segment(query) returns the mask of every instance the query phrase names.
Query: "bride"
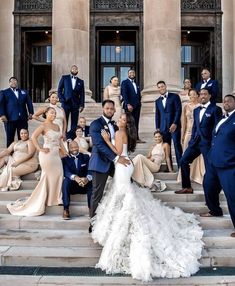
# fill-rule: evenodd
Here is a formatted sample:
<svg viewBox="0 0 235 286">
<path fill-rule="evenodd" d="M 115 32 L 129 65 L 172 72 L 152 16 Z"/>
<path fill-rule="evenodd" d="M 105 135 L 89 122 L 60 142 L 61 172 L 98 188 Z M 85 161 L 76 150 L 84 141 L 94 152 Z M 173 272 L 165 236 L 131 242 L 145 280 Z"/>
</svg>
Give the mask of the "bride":
<svg viewBox="0 0 235 286">
<path fill-rule="evenodd" d="M 203 233 L 194 215 L 185 213 L 178 208 L 171 209 L 158 200 L 154 199 L 149 189 L 139 187 L 130 181 L 133 170 L 133 164 L 125 165 L 116 162 L 115 167 L 115 174 L 112 181 L 109 181 L 106 185 L 105 194 L 97 209 L 96 214 L 92 222 L 93 226 L 92 237 L 95 241 L 102 245 L 103 249 L 98 263 L 96 267 L 106 271 L 106 273 L 111 274 L 120 273 L 131 274 L 133 278 L 145 281 L 149 281 L 156 277 L 165 277 L 169 278 L 184 277 L 188 277 L 198 271 L 200 266 L 198 259 L 200 258 L 203 245 L 202 238 Z M 102 134 L 105 141 L 108 145 L 116 154 L 128 157 L 128 152 L 133 152 L 136 145 L 136 132 L 133 117 L 128 113 L 122 114 L 118 122 L 119 129 L 115 135 L 115 147 L 110 141 L 109 136 L 103 129 Z"/>
</svg>

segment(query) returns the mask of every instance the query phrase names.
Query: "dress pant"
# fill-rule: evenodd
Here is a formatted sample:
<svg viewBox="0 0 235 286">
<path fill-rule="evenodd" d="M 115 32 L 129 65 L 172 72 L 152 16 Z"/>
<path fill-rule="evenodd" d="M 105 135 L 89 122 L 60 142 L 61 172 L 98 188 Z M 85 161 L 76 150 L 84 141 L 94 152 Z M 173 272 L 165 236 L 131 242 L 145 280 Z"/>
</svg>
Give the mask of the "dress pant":
<svg viewBox="0 0 235 286">
<path fill-rule="evenodd" d="M 177 164 L 177 165 L 179 169 L 180 162 L 182 155 L 183 152 L 181 142 L 181 129 L 179 128 L 177 128 L 175 132 L 171 133 L 169 132 L 163 133 L 165 132 L 161 132 L 163 136 L 163 141 L 171 146 L 171 140 L 173 140 L 175 152 Z"/>
<path fill-rule="evenodd" d="M 70 203 L 70 195 L 77 194 L 87 194 L 87 198 L 88 208 L 90 208 L 91 200 L 92 188 L 92 184 L 91 182 L 87 182 L 89 183 L 83 187 L 80 187 L 75 181 L 68 178 L 64 178 L 62 188 L 62 197 L 64 209 L 69 209 Z"/>
<path fill-rule="evenodd" d="M 94 171 L 92 173 L 92 192 L 91 201 L 90 214 L 90 218 L 94 217 L 95 216 L 97 207 L 103 196 L 104 189 L 109 175 L 109 172 L 105 173 L 102 173 Z"/>
<path fill-rule="evenodd" d="M 200 142 L 197 142 L 199 143 L 192 146 L 188 146 L 188 147 L 185 151 L 180 161 L 181 174 L 182 178 L 182 188 L 191 188 L 190 171 L 190 165 L 201 153 L 203 156 L 203 157 L 205 165 L 205 169 L 207 169 L 208 163 L 208 153 L 210 148 L 211 147 L 207 146 L 200 145 Z"/>
<path fill-rule="evenodd" d="M 229 211 L 234 227 L 235 227 L 235 188 L 234 190 L 235 182 L 235 166 L 231 168 L 219 168 L 215 167 L 210 163 L 209 163 L 204 177 L 203 186 L 205 194 L 206 203 L 209 209 L 211 214 L 215 216 L 220 216 L 224 214 L 220 206 L 219 199 L 219 194 L 223 188 L 223 190 L 226 197 Z"/>
<path fill-rule="evenodd" d="M 19 140 L 20 140 L 20 130 L 23 129 L 27 129 L 28 131 L 28 122 L 27 120 L 23 120 L 19 118 L 18 120 L 14 121 L 9 121 L 4 123 L 4 124 L 7 140 L 6 144 L 8 148 L 10 145 L 14 140 L 16 131 L 17 131 L 17 135 Z"/>
</svg>

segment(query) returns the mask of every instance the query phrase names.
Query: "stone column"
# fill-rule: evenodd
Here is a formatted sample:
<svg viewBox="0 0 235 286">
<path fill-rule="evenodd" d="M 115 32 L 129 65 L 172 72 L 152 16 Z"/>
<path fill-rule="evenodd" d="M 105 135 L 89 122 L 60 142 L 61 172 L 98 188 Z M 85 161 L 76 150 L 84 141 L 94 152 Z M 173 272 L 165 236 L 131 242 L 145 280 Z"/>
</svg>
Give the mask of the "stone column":
<svg viewBox="0 0 235 286">
<path fill-rule="evenodd" d="M 13 76 L 13 62 L 14 56 L 13 58 L 14 36 L 14 18 L 12 12 L 13 14 L 14 8 L 14 0 L 1 0 L 0 19 L 0 64 L 0 90 L 8 87 L 8 81 L 11 76 Z"/>
<path fill-rule="evenodd" d="M 53 0 L 52 23 L 52 89 L 57 89 L 59 78 L 60 80 L 62 74 L 68 74 L 70 71 L 70 67 L 74 64 L 78 66 L 79 71 L 78 75 L 85 83 L 86 95 L 92 95 L 89 89 L 89 30 L 90 9 L 89 5 L 90 1 L 84 0 Z"/>
<path fill-rule="evenodd" d="M 234 35 L 235 27 L 235 22 L 233 19 L 235 16 L 235 5 L 233 0 L 222 0 L 222 3 L 221 1 L 223 15 L 222 16 L 222 62 L 223 88 L 222 95 L 223 97 L 227 94 L 232 92 L 232 90 L 235 94 L 235 83 L 234 79 L 235 63 L 235 39 Z"/>
<path fill-rule="evenodd" d="M 148 101 L 154 99 L 153 94 L 156 98 L 156 84 L 160 79 L 165 81 L 170 91 L 178 91 L 180 86 L 181 56 L 181 7 L 180 0 L 144 0 L 144 80 L 143 101 L 147 100 Z"/>
</svg>

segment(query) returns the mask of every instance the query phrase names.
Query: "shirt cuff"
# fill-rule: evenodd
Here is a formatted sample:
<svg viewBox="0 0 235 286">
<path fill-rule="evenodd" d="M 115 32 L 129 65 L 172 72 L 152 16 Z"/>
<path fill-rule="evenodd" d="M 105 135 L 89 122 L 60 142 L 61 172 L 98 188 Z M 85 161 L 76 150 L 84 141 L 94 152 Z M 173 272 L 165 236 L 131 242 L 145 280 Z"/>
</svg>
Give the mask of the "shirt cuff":
<svg viewBox="0 0 235 286">
<path fill-rule="evenodd" d="M 90 183 L 91 180 L 92 182 L 92 176 L 91 175 L 87 175 L 86 177 Z"/>
<path fill-rule="evenodd" d="M 72 180 L 75 180 L 76 175 L 74 174 L 70 176 L 71 181 Z"/>
<path fill-rule="evenodd" d="M 113 161 L 115 163 L 118 161 L 119 157 L 120 156 L 116 156 Z"/>
</svg>

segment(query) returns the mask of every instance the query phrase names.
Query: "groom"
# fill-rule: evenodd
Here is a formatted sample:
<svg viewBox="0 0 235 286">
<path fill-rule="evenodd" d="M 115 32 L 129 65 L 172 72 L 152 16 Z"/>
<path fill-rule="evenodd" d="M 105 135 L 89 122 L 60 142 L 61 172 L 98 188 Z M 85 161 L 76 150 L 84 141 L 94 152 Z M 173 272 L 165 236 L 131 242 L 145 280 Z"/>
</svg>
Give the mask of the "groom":
<svg viewBox="0 0 235 286">
<path fill-rule="evenodd" d="M 99 118 L 93 121 L 90 126 L 90 135 L 92 139 L 93 145 L 92 152 L 89 164 L 89 171 L 92 171 L 92 183 L 93 187 L 91 200 L 90 213 L 90 218 L 94 217 L 98 205 L 102 198 L 106 182 L 109 175 L 113 175 L 114 171 L 114 163 L 117 162 L 126 165 L 131 163 L 123 156 L 119 156 L 112 151 L 105 142 L 101 134 L 101 130 L 106 130 L 109 134 L 112 142 L 114 142 L 115 132 L 116 127 L 111 120 L 115 112 L 115 103 L 111 100 L 108 99 L 102 102 L 103 115 Z M 89 232 L 93 231 L 92 230 L 91 225 L 89 228 Z"/>
</svg>

